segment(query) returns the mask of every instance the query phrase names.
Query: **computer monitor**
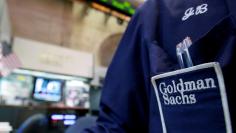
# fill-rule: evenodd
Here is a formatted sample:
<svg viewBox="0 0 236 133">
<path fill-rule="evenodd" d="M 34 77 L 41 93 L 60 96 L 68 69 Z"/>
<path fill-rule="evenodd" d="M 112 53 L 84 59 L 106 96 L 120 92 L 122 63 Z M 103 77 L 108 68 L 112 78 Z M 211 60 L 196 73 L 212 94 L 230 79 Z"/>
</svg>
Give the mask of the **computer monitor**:
<svg viewBox="0 0 236 133">
<path fill-rule="evenodd" d="M 53 79 L 50 79 L 38 77 L 36 78 L 35 78 L 33 94 L 33 98 L 37 100 L 51 102 L 57 102 L 61 101 L 62 97 L 62 90 L 64 82 L 65 81 Z"/>
<path fill-rule="evenodd" d="M 90 88 L 89 84 L 86 83 L 81 81 L 73 80 L 71 81 L 67 81 L 65 84 L 65 102 L 66 106 L 74 107 L 78 106 L 84 108 L 88 108 L 90 107 L 89 96 L 89 92 Z"/>
<path fill-rule="evenodd" d="M 49 123 L 50 121 L 51 126 L 55 126 L 54 127 L 59 125 L 68 126 L 75 124 L 77 117 L 77 115 L 69 113 L 52 113 L 54 114 L 50 114 Z"/>
</svg>

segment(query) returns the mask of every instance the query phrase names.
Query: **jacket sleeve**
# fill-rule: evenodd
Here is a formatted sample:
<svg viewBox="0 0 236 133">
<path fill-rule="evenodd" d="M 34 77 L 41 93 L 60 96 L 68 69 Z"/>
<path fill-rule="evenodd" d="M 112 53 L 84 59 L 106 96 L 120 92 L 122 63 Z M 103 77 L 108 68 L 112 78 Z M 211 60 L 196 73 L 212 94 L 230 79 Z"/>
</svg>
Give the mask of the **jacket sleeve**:
<svg viewBox="0 0 236 133">
<path fill-rule="evenodd" d="M 147 78 L 149 68 L 147 49 L 143 42 L 141 32 L 140 14 L 136 12 L 136 15 L 132 18 L 116 52 L 116 53 L 110 66 L 107 73 L 103 89 L 100 105 L 99 117 L 97 123 L 95 127 L 86 130 L 82 133 L 132 133 L 136 131 L 143 132 L 143 133 L 148 131 L 148 113 L 147 86 L 146 82 L 148 82 L 149 78 Z"/>
</svg>

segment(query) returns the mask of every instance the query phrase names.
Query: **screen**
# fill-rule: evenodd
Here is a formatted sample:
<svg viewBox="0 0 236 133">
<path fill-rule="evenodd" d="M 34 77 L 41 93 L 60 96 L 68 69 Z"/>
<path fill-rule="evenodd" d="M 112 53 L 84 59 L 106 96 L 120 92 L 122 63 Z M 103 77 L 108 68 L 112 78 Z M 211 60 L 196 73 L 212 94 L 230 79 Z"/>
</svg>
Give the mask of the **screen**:
<svg viewBox="0 0 236 133">
<path fill-rule="evenodd" d="M 88 108 L 90 107 L 89 96 L 89 92 L 90 88 L 88 84 L 81 81 L 77 81 L 76 80 L 72 81 L 67 81 L 65 85 L 65 103 L 67 106 L 74 107 L 78 106 L 84 108 Z"/>
<path fill-rule="evenodd" d="M 32 76 L 24 75 L 13 73 L 11 73 L 11 74 L 5 77 L 0 78 L 0 96 L 4 102 L 5 104 L 12 105 L 19 105 L 26 104 L 29 100 L 31 97 L 32 92 L 33 88 L 33 82 L 34 78 Z"/>
<path fill-rule="evenodd" d="M 55 127 L 64 125 L 65 126 L 69 126 L 75 124 L 77 117 L 75 114 L 51 114 L 50 117 L 50 121 L 52 126 Z"/>
<path fill-rule="evenodd" d="M 35 83 L 35 85 L 33 95 L 34 99 L 40 100 L 53 102 L 57 102 L 61 100 L 62 94 L 62 89 L 63 81 L 59 80 L 50 79 L 40 78 L 36 78 Z"/>
<path fill-rule="evenodd" d="M 129 1 L 123 0 L 92 0 L 95 2 L 99 3 L 103 5 L 111 8 L 118 11 L 123 13 L 129 16 L 131 16 L 135 13 L 135 9 L 134 5 L 132 5 Z"/>
</svg>

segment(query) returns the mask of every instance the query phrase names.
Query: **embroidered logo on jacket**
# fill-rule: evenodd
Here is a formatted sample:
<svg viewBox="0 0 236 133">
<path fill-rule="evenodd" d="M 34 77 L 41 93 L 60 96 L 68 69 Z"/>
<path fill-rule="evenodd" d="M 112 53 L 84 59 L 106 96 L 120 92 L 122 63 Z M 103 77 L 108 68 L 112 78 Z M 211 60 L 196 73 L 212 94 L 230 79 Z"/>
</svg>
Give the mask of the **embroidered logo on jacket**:
<svg viewBox="0 0 236 133">
<path fill-rule="evenodd" d="M 183 81 L 183 79 L 181 78 L 177 80 L 178 81 L 172 80 L 171 84 L 166 84 L 165 82 L 161 82 L 159 85 L 159 90 L 161 93 L 163 97 L 164 103 L 166 105 L 174 105 L 189 104 L 193 104 L 197 103 L 197 100 L 195 95 L 194 92 L 201 90 L 206 90 L 212 88 L 216 88 L 216 86 L 215 82 L 213 78 L 210 78 L 200 79 L 196 81 Z"/>
<path fill-rule="evenodd" d="M 188 8 L 185 12 L 184 16 L 182 17 L 182 21 L 184 21 L 191 17 L 192 16 L 196 15 L 194 16 L 206 13 L 208 10 L 208 4 L 202 4 L 196 7 L 197 8 L 192 7 Z"/>
</svg>

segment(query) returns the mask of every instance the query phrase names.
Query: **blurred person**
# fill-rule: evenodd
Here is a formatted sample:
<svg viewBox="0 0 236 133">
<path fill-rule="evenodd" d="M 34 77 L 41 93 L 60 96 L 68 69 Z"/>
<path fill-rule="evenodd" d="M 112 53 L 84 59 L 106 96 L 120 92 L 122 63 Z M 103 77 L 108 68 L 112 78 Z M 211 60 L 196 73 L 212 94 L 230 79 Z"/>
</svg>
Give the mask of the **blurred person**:
<svg viewBox="0 0 236 133">
<path fill-rule="evenodd" d="M 236 0 L 216 0 L 212 1 L 208 0 L 193 1 L 179 0 L 147 0 L 142 7 L 138 9 L 130 22 L 117 50 L 106 76 L 100 106 L 100 112 L 96 126 L 84 130 L 83 133 L 162 133 L 161 121 L 155 94 L 154 89 L 151 83 L 151 77 L 155 75 L 179 69 L 176 53 L 176 45 L 180 42 L 187 36 L 191 37 L 193 44 L 189 49 L 194 65 L 210 62 L 219 62 L 224 75 L 226 88 L 228 96 L 229 107 L 233 128 L 235 128 L 235 112 L 234 101 L 236 101 L 234 94 L 236 78 L 236 25 L 235 21 L 236 13 Z"/>
</svg>

